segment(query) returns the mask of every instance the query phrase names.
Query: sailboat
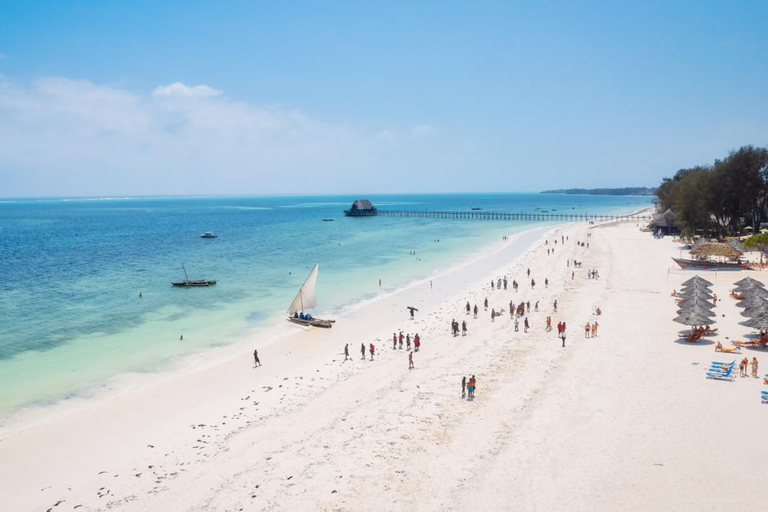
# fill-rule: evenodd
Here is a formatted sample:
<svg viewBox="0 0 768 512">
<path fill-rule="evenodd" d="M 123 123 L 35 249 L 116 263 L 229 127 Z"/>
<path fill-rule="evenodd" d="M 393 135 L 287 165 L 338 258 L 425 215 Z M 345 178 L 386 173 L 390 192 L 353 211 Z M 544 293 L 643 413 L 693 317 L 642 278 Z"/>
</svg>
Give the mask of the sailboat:
<svg viewBox="0 0 768 512">
<path fill-rule="evenodd" d="M 287 312 L 289 321 L 302 325 L 327 328 L 331 328 L 335 320 L 328 320 L 313 318 L 307 319 L 299 317 L 298 313 L 303 313 L 305 309 L 313 309 L 317 307 L 317 301 L 315 293 L 315 287 L 319 266 L 318 262 L 314 267 L 296 295 Z"/>
<path fill-rule="evenodd" d="M 182 267 L 185 277 L 185 281 L 180 281 L 172 282 L 171 284 L 176 287 L 205 287 L 217 284 L 216 283 L 216 280 L 211 279 L 195 280 L 189 280 L 186 270 L 182 262 Z"/>
</svg>

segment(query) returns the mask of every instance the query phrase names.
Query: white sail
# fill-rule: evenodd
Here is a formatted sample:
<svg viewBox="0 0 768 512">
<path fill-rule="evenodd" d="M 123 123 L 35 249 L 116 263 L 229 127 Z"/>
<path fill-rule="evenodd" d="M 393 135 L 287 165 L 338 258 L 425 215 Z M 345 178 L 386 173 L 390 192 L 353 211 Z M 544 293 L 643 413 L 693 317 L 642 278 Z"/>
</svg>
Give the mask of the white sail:
<svg viewBox="0 0 768 512">
<path fill-rule="evenodd" d="M 315 265 L 288 309 L 288 314 L 291 315 L 295 312 L 317 307 L 317 301 L 315 293 L 315 286 L 319 267 L 319 263 Z"/>
</svg>

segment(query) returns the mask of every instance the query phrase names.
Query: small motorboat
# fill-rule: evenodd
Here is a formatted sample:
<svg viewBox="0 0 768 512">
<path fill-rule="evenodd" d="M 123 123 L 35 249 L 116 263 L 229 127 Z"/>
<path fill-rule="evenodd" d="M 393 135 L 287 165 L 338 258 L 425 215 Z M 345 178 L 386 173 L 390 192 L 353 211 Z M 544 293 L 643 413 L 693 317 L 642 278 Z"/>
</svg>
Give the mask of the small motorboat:
<svg viewBox="0 0 768 512">
<path fill-rule="evenodd" d="M 481 207 L 471 207 L 471 210 L 475 211 L 479 211 L 484 209 Z"/>
<path fill-rule="evenodd" d="M 179 287 L 205 287 L 215 285 L 217 282 L 213 279 L 189 280 L 185 268 L 184 264 L 182 262 L 182 268 L 184 272 L 185 276 L 185 280 L 181 281 L 171 282 L 172 286 Z"/>
<path fill-rule="evenodd" d="M 215 232 L 205 232 L 205 233 L 200 234 L 201 238 L 206 238 L 210 239 L 213 238 L 217 238 L 217 236 Z"/>
<path fill-rule="evenodd" d="M 325 219 L 321 219 L 325 222 L 332 222 L 336 219 L 328 218 L 323 218 Z"/>
</svg>

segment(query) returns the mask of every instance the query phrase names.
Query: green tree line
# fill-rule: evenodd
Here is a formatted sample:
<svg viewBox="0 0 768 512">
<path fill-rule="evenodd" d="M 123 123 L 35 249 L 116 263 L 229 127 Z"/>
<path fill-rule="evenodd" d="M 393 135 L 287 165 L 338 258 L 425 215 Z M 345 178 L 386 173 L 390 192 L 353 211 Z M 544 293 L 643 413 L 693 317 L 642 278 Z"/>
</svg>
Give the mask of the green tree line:
<svg viewBox="0 0 768 512">
<path fill-rule="evenodd" d="M 735 235 L 741 233 L 745 226 L 751 226 L 757 231 L 761 222 L 768 218 L 768 149 L 749 145 L 731 152 L 727 157 L 710 165 L 681 169 L 671 178 L 665 178 L 655 192 L 662 211 L 671 208 L 677 216 L 676 222 L 683 235 L 703 234 L 709 236 Z"/>
</svg>

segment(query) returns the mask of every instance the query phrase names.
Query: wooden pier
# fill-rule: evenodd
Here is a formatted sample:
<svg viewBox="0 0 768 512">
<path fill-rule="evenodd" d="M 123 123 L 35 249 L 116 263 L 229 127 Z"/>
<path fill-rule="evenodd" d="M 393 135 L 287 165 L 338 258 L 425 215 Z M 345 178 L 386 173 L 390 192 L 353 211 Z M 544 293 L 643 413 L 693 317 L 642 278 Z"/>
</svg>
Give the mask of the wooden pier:
<svg viewBox="0 0 768 512">
<path fill-rule="evenodd" d="M 585 222 L 589 221 L 598 222 L 613 221 L 648 222 L 652 220 L 652 215 L 605 215 L 554 213 L 513 213 L 477 211 L 428 211 L 406 210 L 385 210 L 377 209 L 363 216 L 423 218 L 456 219 L 481 220 L 530 221 Z"/>
</svg>

